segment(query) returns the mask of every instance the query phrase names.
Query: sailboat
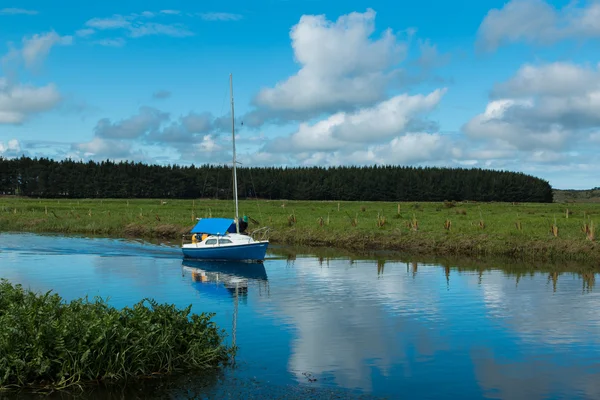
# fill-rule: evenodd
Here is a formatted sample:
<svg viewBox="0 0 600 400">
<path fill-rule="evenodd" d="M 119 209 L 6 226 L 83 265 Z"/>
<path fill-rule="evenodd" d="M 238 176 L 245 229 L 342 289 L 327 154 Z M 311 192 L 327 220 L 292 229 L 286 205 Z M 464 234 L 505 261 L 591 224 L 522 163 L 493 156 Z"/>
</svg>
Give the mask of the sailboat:
<svg viewBox="0 0 600 400">
<path fill-rule="evenodd" d="M 234 106 L 232 76 L 230 73 L 230 85 L 233 156 L 233 183 L 235 207 L 235 219 L 221 218 L 200 218 L 191 231 L 192 243 L 182 243 L 183 258 L 222 261 L 263 262 L 268 246 L 268 240 L 256 240 L 251 236 L 240 232 L 240 226 L 237 185 L 236 162 Z M 202 240 L 196 240 L 199 234 Z"/>
</svg>

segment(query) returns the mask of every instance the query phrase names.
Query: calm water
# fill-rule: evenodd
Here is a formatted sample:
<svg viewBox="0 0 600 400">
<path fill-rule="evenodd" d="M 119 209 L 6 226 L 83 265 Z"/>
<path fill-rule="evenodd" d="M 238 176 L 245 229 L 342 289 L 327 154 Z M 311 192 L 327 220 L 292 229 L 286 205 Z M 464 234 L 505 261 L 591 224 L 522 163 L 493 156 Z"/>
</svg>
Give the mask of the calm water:
<svg viewBox="0 0 600 400">
<path fill-rule="evenodd" d="M 218 264 L 182 264 L 180 249 L 122 240 L 77 238 L 23 234 L 1 234 L 0 239 L 0 276 L 38 291 L 54 290 L 68 300 L 88 295 L 107 297 L 116 307 L 129 306 L 147 296 L 184 307 L 192 303 L 194 312 L 216 312 L 215 321 L 228 332 L 228 338 L 239 346 L 236 367 L 214 377 L 186 377 L 154 388 L 132 387 L 117 390 L 114 398 L 182 397 L 217 398 L 499 398 L 522 399 L 551 398 L 600 398 L 600 293 L 593 288 L 594 275 L 531 273 L 519 278 L 499 270 L 480 272 L 444 268 L 434 265 L 388 261 L 352 261 L 342 258 L 324 260 L 309 256 L 286 257 L 271 253 L 263 265 L 224 267 Z M 98 398 L 109 397 L 102 391 Z"/>
</svg>

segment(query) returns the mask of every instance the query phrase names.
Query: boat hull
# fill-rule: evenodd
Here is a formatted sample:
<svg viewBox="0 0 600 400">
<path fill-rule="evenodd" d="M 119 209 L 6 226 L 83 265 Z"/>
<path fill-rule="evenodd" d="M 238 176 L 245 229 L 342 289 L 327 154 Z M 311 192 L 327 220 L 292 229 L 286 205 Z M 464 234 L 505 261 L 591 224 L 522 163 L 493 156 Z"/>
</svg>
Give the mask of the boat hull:
<svg viewBox="0 0 600 400">
<path fill-rule="evenodd" d="M 184 258 L 188 259 L 211 260 L 240 261 L 245 261 L 258 262 L 264 260 L 268 246 L 268 242 L 259 242 L 255 243 L 229 246 L 205 247 L 182 247 Z"/>
</svg>

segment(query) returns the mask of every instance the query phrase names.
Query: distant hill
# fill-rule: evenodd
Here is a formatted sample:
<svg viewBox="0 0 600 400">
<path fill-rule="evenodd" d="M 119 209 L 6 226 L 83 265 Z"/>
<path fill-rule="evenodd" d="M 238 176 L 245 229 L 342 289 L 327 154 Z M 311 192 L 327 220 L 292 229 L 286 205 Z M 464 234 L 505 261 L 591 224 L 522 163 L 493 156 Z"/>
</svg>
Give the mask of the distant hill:
<svg viewBox="0 0 600 400">
<path fill-rule="evenodd" d="M 553 189 L 554 198 L 554 202 L 589 202 L 600 203 L 600 187 L 598 187 L 588 190 L 565 190 Z"/>
</svg>

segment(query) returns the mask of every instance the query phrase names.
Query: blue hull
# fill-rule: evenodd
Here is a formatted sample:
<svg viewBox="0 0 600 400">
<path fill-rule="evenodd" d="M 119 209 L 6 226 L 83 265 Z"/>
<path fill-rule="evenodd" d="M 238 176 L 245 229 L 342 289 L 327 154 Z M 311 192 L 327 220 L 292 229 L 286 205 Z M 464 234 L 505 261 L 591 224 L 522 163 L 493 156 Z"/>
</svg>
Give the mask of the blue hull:
<svg viewBox="0 0 600 400">
<path fill-rule="evenodd" d="M 238 261 L 262 261 L 265 259 L 268 243 L 251 243 L 253 244 L 248 244 L 232 246 L 207 248 L 182 248 L 184 258 L 192 259 L 211 260 Z"/>
</svg>

